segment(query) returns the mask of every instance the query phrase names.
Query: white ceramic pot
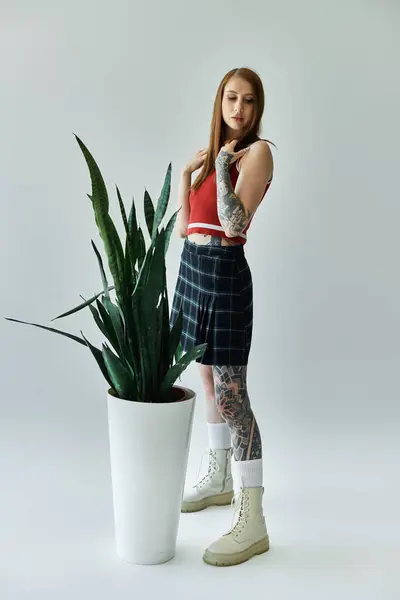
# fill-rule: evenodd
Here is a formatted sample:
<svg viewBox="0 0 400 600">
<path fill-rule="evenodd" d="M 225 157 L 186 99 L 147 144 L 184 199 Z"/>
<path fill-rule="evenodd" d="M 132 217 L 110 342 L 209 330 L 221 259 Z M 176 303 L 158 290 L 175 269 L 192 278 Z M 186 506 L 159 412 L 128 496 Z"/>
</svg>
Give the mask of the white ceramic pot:
<svg viewBox="0 0 400 600">
<path fill-rule="evenodd" d="M 109 441 L 116 547 L 118 557 L 136 564 L 156 564 L 165 562 L 174 557 L 186 475 L 196 396 L 192 390 L 178 386 L 173 386 L 185 391 L 185 400 L 167 403 L 133 402 L 117 398 L 108 391 L 107 398 L 109 429 Z"/>
</svg>

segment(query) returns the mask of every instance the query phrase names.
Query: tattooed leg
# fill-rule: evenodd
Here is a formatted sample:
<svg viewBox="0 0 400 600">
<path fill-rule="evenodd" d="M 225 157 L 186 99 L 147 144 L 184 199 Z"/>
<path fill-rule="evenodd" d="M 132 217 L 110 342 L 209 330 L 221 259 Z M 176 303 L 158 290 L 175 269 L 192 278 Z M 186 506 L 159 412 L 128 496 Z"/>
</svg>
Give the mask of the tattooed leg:
<svg viewBox="0 0 400 600">
<path fill-rule="evenodd" d="M 215 385 L 216 400 L 219 411 L 228 424 L 231 434 L 234 456 L 236 461 L 245 461 L 262 458 L 262 447 L 261 438 L 258 426 L 251 408 L 246 386 L 247 366 L 213 366 L 213 373 Z"/>
<path fill-rule="evenodd" d="M 229 172 L 230 162 L 232 155 L 228 152 L 221 150 L 218 155 L 215 163 L 216 171 L 217 199 L 217 203 L 218 217 L 228 236 L 235 237 L 244 230 L 252 215 L 244 206 L 239 198 L 234 192 Z"/>
</svg>

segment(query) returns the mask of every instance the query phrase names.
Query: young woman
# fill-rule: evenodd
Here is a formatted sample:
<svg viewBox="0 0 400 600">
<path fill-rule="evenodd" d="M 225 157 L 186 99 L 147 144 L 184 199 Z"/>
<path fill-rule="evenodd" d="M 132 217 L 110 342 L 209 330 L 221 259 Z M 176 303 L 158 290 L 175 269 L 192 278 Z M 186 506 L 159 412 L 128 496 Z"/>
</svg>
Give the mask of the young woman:
<svg viewBox="0 0 400 600">
<path fill-rule="evenodd" d="M 185 239 L 171 313 L 172 326 L 180 309 L 183 314 L 182 347 L 186 352 L 193 345 L 207 343 L 206 352 L 198 361 L 206 399 L 209 442 L 209 463 L 207 475 L 183 496 L 182 512 L 194 512 L 212 505 L 231 504 L 234 489 L 231 468 L 232 451 L 240 484 L 240 494 L 236 504 L 238 514 L 234 528 L 206 549 L 203 558 L 207 563 L 220 566 L 238 564 L 269 549 L 269 541 L 262 506 L 263 487 L 262 446 L 259 428 L 251 407 L 246 385 L 247 366 L 252 336 L 253 295 L 251 273 L 243 250 L 251 221 L 272 180 L 273 160 L 268 142 L 259 138 L 260 124 L 264 108 L 264 94 L 262 82 L 255 72 L 246 67 L 228 71 L 219 85 L 214 104 L 209 147 L 198 151 L 195 156 L 181 171 L 179 190 L 179 213 L 176 227 L 179 236 Z M 191 186 L 191 174 L 202 167 L 195 182 Z"/>
</svg>

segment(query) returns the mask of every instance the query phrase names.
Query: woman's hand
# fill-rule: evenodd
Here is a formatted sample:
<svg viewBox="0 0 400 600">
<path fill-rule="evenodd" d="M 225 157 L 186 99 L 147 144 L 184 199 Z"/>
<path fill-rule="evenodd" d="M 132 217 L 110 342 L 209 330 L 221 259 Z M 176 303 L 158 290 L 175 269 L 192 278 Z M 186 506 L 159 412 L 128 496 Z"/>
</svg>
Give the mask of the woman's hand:
<svg viewBox="0 0 400 600">
<path fill-rule="evenodd" d="M 202 166 L 204 162 L 208 152 L 208 148 L 203 148 L 198 151 L 190 162 L 186 164 L 185 168 L 183 169 L 187 172 L 192 173 L 198 169 Z"/>
<path fill-rule="evenodd" d="M 218 162 L 222 165 L 229 165 L 231 164 L 240 158 L 249 150 L 250 146 L 247 147 L 237 152 L 233 151 L 238 141 L 237 139 L 234 139 L 222 146 L 220 150 L 215 163 L 216 166 Z"/>
</svg>

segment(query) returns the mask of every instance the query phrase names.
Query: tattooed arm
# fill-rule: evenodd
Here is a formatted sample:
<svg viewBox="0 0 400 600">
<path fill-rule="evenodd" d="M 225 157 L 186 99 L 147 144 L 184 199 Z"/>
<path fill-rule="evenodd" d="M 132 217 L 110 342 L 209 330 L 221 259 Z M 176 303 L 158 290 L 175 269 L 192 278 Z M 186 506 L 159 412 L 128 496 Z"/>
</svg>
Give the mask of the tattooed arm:
<svg viewBox="0 0 400 600">
<path fill-rule="evenodd" d="M 218 217 L 227 237 L 234 237 L 243 231 L 251 217 L 251 212 L 246 209 L 239 197 L 235 194 L 230 177 L 229 171 L 232 154 L 222 150 L 221 149 L 216 160 L 217 207 Z"/>
<path fill-rule="evenodd" d="M 234 191 L 231 181 L 229 171 L 232 154 L 221 149 L 215 161 L 217 190 L 217 204 L 218 216 L 227 237 L 235 237 L 244 230 L 257 208 L 263 196 L 266 185 L 272 173 L 273 164 L 271 151 L 267 144 L 261 141 L 253 144 L 250 149 L 242 158 L 239 176 Z"/>
</svg>

